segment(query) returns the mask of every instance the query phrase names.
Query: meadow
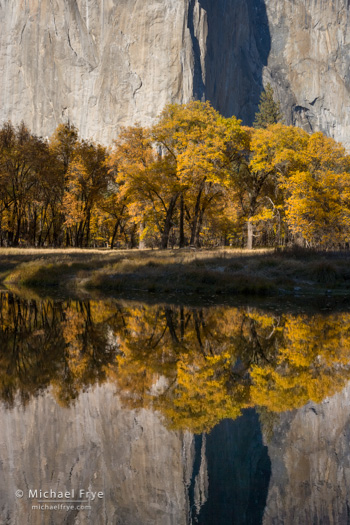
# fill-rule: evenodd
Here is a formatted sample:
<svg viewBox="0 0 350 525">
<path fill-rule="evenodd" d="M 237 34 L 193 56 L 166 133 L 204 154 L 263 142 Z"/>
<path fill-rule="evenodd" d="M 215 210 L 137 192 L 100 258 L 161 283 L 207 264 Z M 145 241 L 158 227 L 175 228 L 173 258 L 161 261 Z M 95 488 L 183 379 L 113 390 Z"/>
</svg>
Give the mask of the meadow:
<svg viewBox="0 0 350 525">
<path fill-rule="evenodd" d="M 309 295 L 328 294 L 350 297 L 350 252 L 324 252 L 301 249 L 281 250 L 264 249 L 250 250 L 225 249 L 207 250 L 178 249 L 174 250 L 121 250 L 89 249 L 38 249 L 0 248 L 0 283 L 3 289 L 28 288 L 39 291 L 57 291 L 61 294 L 83 294 L 95 292 L 106 294 L 121 294 L 134 293 L 180 296 L 189 295 L 225 297 L 239 295 L 273 296 L 305 294 Z"/>
</svg>

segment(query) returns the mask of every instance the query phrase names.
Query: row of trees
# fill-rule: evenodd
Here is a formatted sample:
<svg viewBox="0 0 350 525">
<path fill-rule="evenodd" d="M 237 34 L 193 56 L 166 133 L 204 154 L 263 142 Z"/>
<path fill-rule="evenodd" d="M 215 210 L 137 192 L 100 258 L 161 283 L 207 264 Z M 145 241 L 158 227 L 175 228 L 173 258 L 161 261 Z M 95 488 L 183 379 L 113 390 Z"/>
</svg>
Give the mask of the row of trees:
<svg viewBox="0 0 350 525">
<path fill-rule="evenodd" d="M 277 124 L 253 128 L 244 127 L 235 117 L 224 118 L 208 104 L 196 101 L 183 105 L 168 105 L 152 128 L 146 128 L 139 125 L 123 129 L 110 151 L 98 144 L 79 139 L 78 130 L 70 123 L 59 125 L 48 141 L 33 135 L 23 124 L 16 128 L 7 122 L 0 130 L 0 245 L 60 246 L 167 247 L 235 245 L 251 248 L 255 245 L 267 246 L 297 243 L 308 246 L 330 248 L 347 246 L 350 236 L 350 159 L 343 147 L 321 133 L 310 134 L 298 128 Z M 264 120 L 257 118 L 258 126 L 264 125 Z"/>
</svg>

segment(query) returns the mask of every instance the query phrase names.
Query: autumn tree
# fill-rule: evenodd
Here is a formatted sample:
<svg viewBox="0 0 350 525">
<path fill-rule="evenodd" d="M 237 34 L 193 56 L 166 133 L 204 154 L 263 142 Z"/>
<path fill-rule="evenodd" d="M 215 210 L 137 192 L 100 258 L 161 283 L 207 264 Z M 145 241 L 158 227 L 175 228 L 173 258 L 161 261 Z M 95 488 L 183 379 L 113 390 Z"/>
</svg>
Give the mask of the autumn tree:
<svg viewBox="0 0 350 525">
<path fill-rule="evenodd" d="M 70 163 L 73 159 L 77 147 L 79 142 L 79 137 L 78 130 L 72 123 L 69 122 L 65 123 L 59 124 L 50 138 L 50 148 L 58 160 L 61 164 L 61 169 L 64 175 L 66 175 Z"/>
<path fill-rule="evenodd" d="M 166 107 L 161 114 L 158 122 L 152 129 L 153 140 L 166 152 L 167 157 L 173 160 L 179 190 L 180 204 L 179 228 L 180 232 L 180 247 L 184 244 L 183 233 L 184 221 L 187 220 L 189 227 L 189 245 L 199 245 L 204 216 L 211 207 L 222 197 L 229 174 L 228 167 L 236 159 L 237 153 L 244 149 L 245 134 L 240 125 L 240 121 L 234 118 L 224 119 L 208 102 L 204 103 L 195 101 L 184 105 L 173 104 Z"/>
<path fill-rule="evenodd" d="M 167 248 L 175 205 L 179 195 L 179 186 L 172 159 L 169 155 L 163 155 L 155 149 L 149 131 L 139 126 L 134 126 L 123 130 L 115 143 L 115 147 L 112 153 L 110 164 L 116 175 L 116 182 L 118 186 L 119 198 L 128 208 L 129 212 L 141 229 L 140 233 L 141 239 L 146 236 L 149 231 L 156 230 L 160 236 L 161 247 Z"/>
<path fill-rule="evenodd" d="M 274 220 L 277 222 L 277 242 L 280 241 L 284 208 L 284 199 L 283 184 L 287 177 L 303 162 L 305 149 L 308 143 L 309 135 L 301 129 L 280 124 L 276 124 L 264 129 L 248 130 L 250 138 L 249 147 L 245 158 L 241 163 L 237 173 L 233 180 L 244 217 L 247 222 L 247 248 L 252 249 L 258 223 Z"/>
<path fill-rule="evenodd" d="M 256 129 L 252 135 L 250 160 L 247 181 L 253 180 L 253 190 L 249 194 L 248 203 L 251 207 L 250 220 L 254 225 L 274 220 L 276 225 L 276 240 L 280 243 L 282 232 L 286 238 L 291 233 L 295 240 L 299 237 L 316 246 L 326 246 L 326 242 L 333 236 L 335 242 L 344 241 L 344 236 L 339 235 L 340 231 L 346 232 L 347 203 L 347 184 L 349 169 L 349 157 L 342 146 L 319 132 L 311 135 L 299 128 L 276 124 L 264 129 Z M 256 185 L 255 174 L 264 182 L 262 186 Z"/>
<path fill-rule="evenodd" d="M 261 108 L 266 117 L 265 124 L 252 128 L 243 127 L 235 117 L 224 118 L 207 102 L 193 101 L 187 104 L 171 104 L 165 107 L 155 124 L 149 129 L 136 125 L 122 130 L 110 154 L 103 146 L 79 138 L 77 129 L 70 123 L 60 124 L 48 141 L 34 135 L 23 124 L 16 127 L 6 122 L 0 130 L 0 244 L 46 246 L 80 246 L 101 245 L 138 247 L 203 246 L 213 247 L 223 244 L 246 245 L 250 250 L 254 245 L 275 246 L 293 243 L 322 248 L 345 248 L 350 243 L 350 198 L 349 185 L 350 159 L 343 146 L 319 132 L 311 135 L 299 128 L 274 123 L 272 90 L 268 85 Z"/>
<path fill-rule="evenodd" d="M 264 229 L 269 222 L 274 226 L 276 243 L 287 237 L 290 230 L 293 235 L 302 235 L 302 229 L 307 225 L 312 226 L 308 233 L 308 242 L 312 236 L 315 241 L 314 245 L 321 245 L 315 234 L 318 228 L 325 230 L 325 223 L 329 234 L 338 232 L 346 225 L 347 182 L 349 170 L 349 158 L 341 145 L 319 133 L 311 135 L 299 128 L 279 124 L 275 124 L 263 129 L 248 130 L 250 138 L 249 146 L 246 153 L 232 175 L 232 186 L 240 203 L 242 216 L 247 222 L 247 247 L 251 249 L 259 224 Z M 310 211 L 309 218 L 305 205 Z M 333 238 L 342 239 L 338 234 Z"/>
<path fill-rule="evenodd" d="M 107 153 L 104 147 L 86 141 L 82 141 L 69 164 L 67 174 L 67 186 L 63 198 L 63 208 L 65 215 L 65 224 L 68 230 L 71 241 L 75 246 L 89 246 L 91 231 L 91 225 L 92 215 L 95 210 L 98 199 L 107 189 L 109 176 L 107 164 Z"/>
<path fill-rule="evenodd" d="M 23 123 L 16 128 L 7 122 L 0 131 L 0 209 L 2 221 L 1 228 L 1 237 L 7 244 L 15 246 L 19 244 L 21 234 L 25 237 L 27 242 L 35 244 L 35 234 L 38 216 L 41 212 L 41 193 L 45 191 L 44 187 L 46 174 L 50 172 L 51 165 L 47 143 L 29 132 Z"/>
<path fill-rule="evenodd" d="M 303 152 L 303 158 L 297 169 L 293 171 L 290 177 L 286 177 L 283 186 L 286 199 L 286 216 L 289 227 L 293 235 L 303 241 L 307 246 L 327 248 L 344 246 L 350 241 L 350 159 L 342 145 L 318 132 L 310 136 L 306 147 Z"/>
</svg>

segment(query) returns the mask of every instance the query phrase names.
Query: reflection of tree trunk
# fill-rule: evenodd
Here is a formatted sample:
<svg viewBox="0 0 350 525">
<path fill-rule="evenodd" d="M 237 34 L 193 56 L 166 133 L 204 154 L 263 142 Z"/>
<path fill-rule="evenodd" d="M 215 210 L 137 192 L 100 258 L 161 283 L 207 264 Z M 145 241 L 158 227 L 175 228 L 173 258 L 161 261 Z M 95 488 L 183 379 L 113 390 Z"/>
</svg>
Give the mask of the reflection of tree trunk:
<svg viewBox="0 0 350 525">
<path fill-rule="evenodd" d="M 178 343 L 179 343 L 179 340 L 177 336 L 173 321 L 173 313 L 171 309 L 169 308 L 165 308 L 165 315 L 168 329 L 171 336 L 172 341 Z"/>
<path fill-rule="evenodd" d="M 185 323 L 184 310 L 182 306 L 180 309 L 180 328 L 181 340 L 185 339 L 184 338 L 185 327 Z"/>
<path fill-rule="evenodd" d="M 270 362 L 267 356 L 268 348 L 267 343 L 266 345 L 267 340 L 266 338 L 262 338 L 263 343 L 265 343 L 264 348 L 263 346 L 256 329 L 256 323 L 253 319 L 249 319 L 249 347 L 250 352 L 249 361 L 249 366 L 252 364 L 258 364 L 261 359 L 264 362 Z"/>
<path fill-rule="evenodd" d="M 200 322 L 197 311 L 194 311 L 194 319 L 195 329 L 197 337 L 198 342 L 201 349 L 203 350 L 203 345 L 200 332 Z"/>
</svg>

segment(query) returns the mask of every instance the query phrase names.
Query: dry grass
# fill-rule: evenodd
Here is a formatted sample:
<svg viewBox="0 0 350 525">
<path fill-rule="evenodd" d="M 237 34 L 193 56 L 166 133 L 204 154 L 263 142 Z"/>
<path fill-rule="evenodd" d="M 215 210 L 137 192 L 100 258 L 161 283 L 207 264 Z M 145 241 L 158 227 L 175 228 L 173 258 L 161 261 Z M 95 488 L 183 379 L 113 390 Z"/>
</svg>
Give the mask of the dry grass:
<svg viewBox="0 0 350 525">
<path fill-rule="evenodd" d="M 175 294 L 224 295 L 249 294 L 262 295 L 303 293 L 323 293 L 331 287 L 335 294 L 350 295 L 350 253 L 320 253 L 300 251 L 276 252 L 272 250 L 257 250 L 251 251 L 226 249 L 216 250 L 192 250 L 188 249 L 160 251 L 146 250 L 122 250 L 118 251 L 65 249 L 13 249 L 0 249 L 0 280 L 6 287 L 23 286 L 37 289 L 44 288 L 59 289 L 63 292 L 78 290 L 100 290 L 106 293 L 137 292 L 144 293 Z"/>
</svg>

